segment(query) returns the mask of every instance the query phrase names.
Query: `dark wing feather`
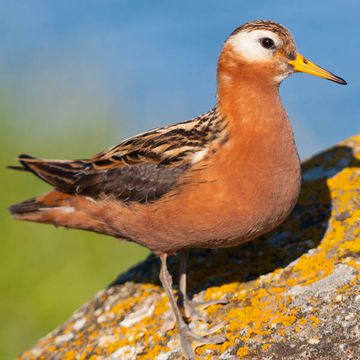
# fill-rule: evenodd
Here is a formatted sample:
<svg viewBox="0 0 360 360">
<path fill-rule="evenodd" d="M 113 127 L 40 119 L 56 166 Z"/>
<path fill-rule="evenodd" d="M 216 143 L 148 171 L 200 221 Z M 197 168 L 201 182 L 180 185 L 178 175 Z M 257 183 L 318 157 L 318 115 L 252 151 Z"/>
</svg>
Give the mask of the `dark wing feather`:
<svg viewBox="0 0 360 360">
<path fill-rule="evenodd" d="M 59 190 L 72 194 L 79 194 L 95 198 L 111 196 L 125 202 L 134 201 L 142 203 L 154 201 L 173 189 L 186 170 L 190 168 L 194 154 L 206 148 L 212 140 L 223 141 L 225 126 L 215 109 L 210 112 L 187 122 L 153 130 L 126 140 L 119 144 L 87 160 L 50 160 L 38 159 L 25 155 L 20 155 L 19 160 L 25 170 L 30 171 Z"/>
<path fill-rule="evenodd" d="M 102 195 L 115 197 L 125 202 L 134 201 L 142 203 L 154 201 L 173 189 L 179 178 L 186 169 L 185 166 L 172 168 L 145 163 L 140 165 L 130 166 L 126 165 L 119 168 L 110 169 L 104 172 L 98 172 L 87 175 L 81 177 L 77 183 L 76 193 L 86 195 L 95 198 Z"/>
</svg>

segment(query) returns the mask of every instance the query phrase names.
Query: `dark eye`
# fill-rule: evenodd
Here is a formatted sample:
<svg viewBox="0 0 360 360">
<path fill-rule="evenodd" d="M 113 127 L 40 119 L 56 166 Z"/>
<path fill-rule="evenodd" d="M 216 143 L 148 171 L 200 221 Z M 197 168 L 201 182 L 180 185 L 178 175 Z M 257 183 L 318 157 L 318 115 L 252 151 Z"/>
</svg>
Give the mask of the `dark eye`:
<svg viewBox="0 0 360 360">
<path fill-rule="evenodd" d="M 261 41 L 260 42 L 263 47 L 267 49 L 270 49 L 275 47 L 274 41 L 270 38 L 263 38 L 259 40 Z"/>
</svg>

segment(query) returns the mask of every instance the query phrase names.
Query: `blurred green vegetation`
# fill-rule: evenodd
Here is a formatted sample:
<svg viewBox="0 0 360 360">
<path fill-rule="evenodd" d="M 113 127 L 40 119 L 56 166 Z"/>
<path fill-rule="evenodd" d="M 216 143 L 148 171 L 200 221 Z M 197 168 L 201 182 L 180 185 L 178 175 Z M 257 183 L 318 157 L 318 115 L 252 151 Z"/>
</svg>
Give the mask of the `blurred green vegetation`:
<svg viewBox="0 0 360 360">
<path fill-rule="evenodd" d="M 79 158 L 89 156 L 121 139 L 121 132 L 106 114 L 103 119 L 97 114 L 92 117 L 88 114 L 67 120 L 67 124 L 53 123 L 48 119 L 27 117 L 11 95 L 0 93 L 0 243 L 0 359 L 12 359 L 69 317 L 72 312 L 89 299 L 99 290 L 104 288 L 120 273 L 146 256 L 148 251 L 136 245 L 83 231 L 59 229 L 46 225 L 15 221 L 11 219 L 6 209 L 10 205 L 46 191 L 50 188 L 30 174 L 17 172 L 6 169 L 6 165 L 15 164 L 14 158 L 21 152 L 51 158 Z"/>
</svg>

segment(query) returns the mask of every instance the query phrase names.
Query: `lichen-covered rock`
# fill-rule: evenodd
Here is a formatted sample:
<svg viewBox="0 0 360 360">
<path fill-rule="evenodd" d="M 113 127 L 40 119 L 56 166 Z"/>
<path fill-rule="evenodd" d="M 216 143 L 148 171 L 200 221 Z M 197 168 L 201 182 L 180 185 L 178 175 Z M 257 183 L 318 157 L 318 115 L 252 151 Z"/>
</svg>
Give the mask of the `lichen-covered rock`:
<svg viewBox="0 0 360 360">
<path fill-rule="evenodd" d="M 226 325 L 222 331 L 228 340 L 224 344 L 199 347 L 196 351 L 199 359 L 331 359 L 360 359 L 360 136 L 355 136 L 305 162 L 303 166 L 303 185 L 301 195 L 295 210 L 286 222 L 270 234 L 254 241 L 236 248 L 213 250 L 192 250 L 190 257 L 190 288 L 196 298 L 209 300 L 227 297 L 230 302 L 225 305 L 215 305 L 208 308 L 207 313 L 215 323 L 225 321 Z M 168 300 L 158 282 L 159 261 L 151 255 L 147 260 L 122 275 L 108 288 L 99 293 L 79 310 L 64 324 L 21 355 L 20 359 L 156 359 L 161 360 L 182 359 L 176 330 L 165 331 L 164 324 L 170 313 Z M 174 274 L 177 270 L 177 259 L 173 257 L 170 268 Z M 196 322 L 195 327 L 206 326 Z"/>
</svg>

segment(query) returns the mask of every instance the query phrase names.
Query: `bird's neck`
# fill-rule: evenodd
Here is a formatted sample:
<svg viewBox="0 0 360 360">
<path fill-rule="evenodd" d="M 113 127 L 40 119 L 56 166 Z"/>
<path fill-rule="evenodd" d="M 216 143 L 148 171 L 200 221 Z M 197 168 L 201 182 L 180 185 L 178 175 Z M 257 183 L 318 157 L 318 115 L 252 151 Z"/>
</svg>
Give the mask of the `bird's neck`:
<svg viewBox="0 0 360 360">
<path fill-rule="evenodd" d="M 257 65 L 256 68 L 233 61 L 227 53 L 223 53 L 219 58 L 217 79 L 218 81 L 218 87 L 217 91 L 219 112 L 226 121 L 233 132 L 237 130 L 245 131 L 248 126 L 255 131 L 257 128 L 265 132 L 267 127 L 272 127 L 279 121 L 287 120 L 286 113 L 280 101 L 278 84 L 273 81 L 269 75 L 268 69 Z"/>
<path fill-rule="evenodd" d="M 279 168 L 279 164 L 285 168 L 291 166 L 298 169 L 298 157 L 290 122 L 280 99 L 278 85 L 271 78 L 266 68 L 253 68 L 232 62 L 220 57 L 218 68 L 218 110 L 221 117 L 226 122 L 229 133 L 229 140 L 226 148 L 233 160 L 239 162 L 243 167 L 245 161 L 250 163 L 245 166 L 254 166 L 250 164 L 266 164 L 271 170 Z M 268 165 L 276 159 L 276 164 Z"/>
</svg>

